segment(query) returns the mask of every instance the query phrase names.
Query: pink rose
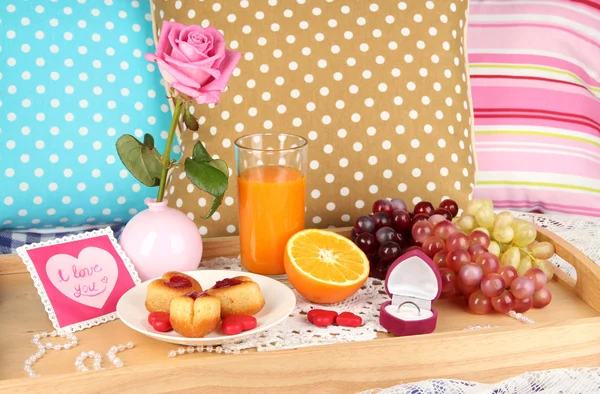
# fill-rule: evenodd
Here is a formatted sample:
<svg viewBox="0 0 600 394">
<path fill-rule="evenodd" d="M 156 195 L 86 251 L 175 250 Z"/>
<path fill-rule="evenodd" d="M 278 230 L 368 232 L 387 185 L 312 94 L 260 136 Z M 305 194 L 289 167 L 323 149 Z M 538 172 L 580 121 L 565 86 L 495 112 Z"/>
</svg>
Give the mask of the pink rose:
<svg viewBox="0 0 600 394">
<path fill-rule="evenodd" d="M 157 62 L 160 72 L 170 87 L 194 99 L 198 104 L 211 103 L 219 103 L 220 93 L 224 90 L 233 71 L 241 57 L 241 53 L 226 49 L 223 35 L 218 30 L 211 26 L 205 29 L 197 25 L 189 26 L 174 22 L 164 21 L 155 54 L 146 54 L 146 59 L 153 62 Z"/>
</svg>

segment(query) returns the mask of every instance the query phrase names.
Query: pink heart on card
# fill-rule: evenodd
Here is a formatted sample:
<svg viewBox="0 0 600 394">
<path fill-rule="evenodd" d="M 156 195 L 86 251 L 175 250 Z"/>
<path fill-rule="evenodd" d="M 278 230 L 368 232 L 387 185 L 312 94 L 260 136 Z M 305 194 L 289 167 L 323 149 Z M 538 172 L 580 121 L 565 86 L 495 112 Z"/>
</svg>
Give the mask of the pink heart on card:
<svg viewBox="0 0 600 394">
<path fill-rule="evenodd" d="M 70 255 L 60 254 L 52 256 L 46 264 L 46 272 L 51 282 L 62 294 L 79 303 L 99 309 L 103 307 L 115 286 L 118 278 L 118 269 L 117 262 L 110 253 L 102 249 L 94 247 L 87 247 L 80 252 L 77 258 Z"/>
</svg>

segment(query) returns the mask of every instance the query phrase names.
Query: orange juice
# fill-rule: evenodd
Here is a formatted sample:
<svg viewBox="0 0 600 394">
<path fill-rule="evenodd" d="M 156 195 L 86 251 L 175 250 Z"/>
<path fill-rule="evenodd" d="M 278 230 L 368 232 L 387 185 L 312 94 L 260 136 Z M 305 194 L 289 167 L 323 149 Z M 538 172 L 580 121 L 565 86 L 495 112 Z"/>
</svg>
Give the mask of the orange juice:
<svg viewBox="0 0 600 394">
<path fill-rule="evenodd" d="M 238 179 L 239 223 L 240 244 L 242 265 L 248 270 L 255 273 L 270 275 L 285 274 L 283 262 L 285 246 L 289 238 L 297 232 L 304 229 L 305 203 L 305 191 L 306 179 L 301 172 L 293 168 L 277 166 L 261 166 L 247 169 L 241 173 Z"/>
</svg>

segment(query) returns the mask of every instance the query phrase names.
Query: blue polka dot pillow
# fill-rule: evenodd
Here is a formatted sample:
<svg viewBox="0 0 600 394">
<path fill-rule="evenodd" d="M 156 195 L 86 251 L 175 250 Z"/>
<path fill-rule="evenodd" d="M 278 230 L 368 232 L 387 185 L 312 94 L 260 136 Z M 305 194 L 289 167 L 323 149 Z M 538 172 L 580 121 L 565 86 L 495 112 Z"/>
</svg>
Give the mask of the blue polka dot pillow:
<svg viewBox="0 0 600 394">
<path fill-rule="evenodd" d="M 43 0 L 3 0 L 0 10 L 0 180 L 0 221 L 2 228 L 15 229 L 41 228 L 125 222 L 144 207 L 144 199 L 155 194 L 157 189 L 144 187 L 131 176 L 119 160 L 115 147 L 116 140 L 127 132 L 141 138 L 145 132 L 153 135 L 159 152 L 163 150 L 171 115 L 158 70 L 144 59 L 143 54 L 154 51 L 149 1 L 103 0 L 51 1 Z M 179 153 L 179 147 L 174 147 L 174 153 Z"/>
</svg>

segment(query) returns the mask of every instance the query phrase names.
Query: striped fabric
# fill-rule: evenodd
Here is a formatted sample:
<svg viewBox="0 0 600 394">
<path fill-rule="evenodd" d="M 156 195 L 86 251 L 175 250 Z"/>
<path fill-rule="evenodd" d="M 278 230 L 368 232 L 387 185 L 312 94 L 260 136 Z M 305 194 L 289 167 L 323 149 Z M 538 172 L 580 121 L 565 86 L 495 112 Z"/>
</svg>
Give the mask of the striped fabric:
<svg viewBox="0 0 600 394">
<path fill-rule="evenodd" d="M 468 44 L 473 103 L 475 118 L 475 140 L 478 164 L 478 177 L 474 195 L 478 198 L 491 198 L 499 208 L 600 216 L 600 0 L 495 0 L 472 0 L 469 21 Z"/>
</svg>

